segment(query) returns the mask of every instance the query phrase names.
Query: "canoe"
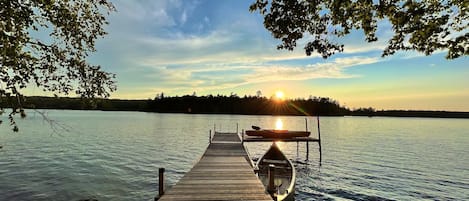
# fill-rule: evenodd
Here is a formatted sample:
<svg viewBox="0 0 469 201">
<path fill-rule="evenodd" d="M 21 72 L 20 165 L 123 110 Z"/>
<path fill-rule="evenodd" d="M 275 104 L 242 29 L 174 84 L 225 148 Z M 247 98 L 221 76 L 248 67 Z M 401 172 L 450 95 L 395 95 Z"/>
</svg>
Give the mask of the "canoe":
<svg viewBox="0 0 469 201">
<path fill-rule="evenodd" d="M 258 172 L 258 176 L 267 190 L 275 200 L 282 201 L 282 200 L 289 201 L 294 200 L 295 189 L 296 173 L 295 169 L 291 161 L 285 156 L 274 142 L 266 153 L 258 160 L 257 164 Z M 273 188 L 269 189 L 269 168 L 274 169 L 274 177 Z"/>
<path fill-rule="evenodd" d="M 249 136 L 258 136 L 266 138 L 276 138 L 283 139 L 299 137 L 306 137 L 310 136 L 310 132 L 308 131 L 299 131 L 279 130 L 246 130 L 245 133 Z"/>
</svg>

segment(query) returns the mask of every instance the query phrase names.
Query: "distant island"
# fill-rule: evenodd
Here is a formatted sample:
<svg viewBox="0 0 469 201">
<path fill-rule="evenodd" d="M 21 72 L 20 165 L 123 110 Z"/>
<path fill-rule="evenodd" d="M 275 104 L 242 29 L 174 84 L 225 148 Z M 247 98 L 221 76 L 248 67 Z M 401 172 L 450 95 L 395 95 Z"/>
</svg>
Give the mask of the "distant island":
<svg viewBox="0 0 469 201">
<path fill-rule="evenodd" d="M 424 117 L 447 118 L 469 118 L 469 112 L 431 111 L 403 110 L 376 110 L 373 108 L 368 108 L 350 109 L 340 105 L 338 102 L 332 99 L 323 97 L 313 97 L 306 99 L 279 100 L 274 98 L 270 98 L 254 96 L 247 96 L 241 97 L 234 95 L 229 96 L 219 95 L 197 96 L 191 95 L 166 97 L 161 94 L 154 99 L 140 100 L 100 99 L 87 99 L 63 97 L 52 97 L 34 96 L 26 97 L 22 104 L 25 109 L 59 109 L 82 110 L 123 111 L 136 111 L 166 113 L 216 114 L 266 115 L 329 116 L 366 116 L 371 117 L 375 116 L 398 117 Z M 3 107 L 7 107 L 6 103 L 1 103 Z"/>
</svg>

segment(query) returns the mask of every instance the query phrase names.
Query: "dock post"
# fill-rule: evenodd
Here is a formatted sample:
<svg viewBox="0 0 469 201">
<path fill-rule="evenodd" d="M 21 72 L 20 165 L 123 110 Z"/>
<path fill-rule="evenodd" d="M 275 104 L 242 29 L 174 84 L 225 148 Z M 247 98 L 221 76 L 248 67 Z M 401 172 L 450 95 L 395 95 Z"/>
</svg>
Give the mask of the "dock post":
<svg viewBox="0 0 469 201">
<path fill-rule="evenodd" d="M 318 142 L 319 146 L 320 160 L 320 166 L 322 162 L 322 153 L 321 140 L 320 127 L 320 123 L 319 114 L 317 117 L 318 134 Z"/>
<path fill-rule="evenodd" d="M 270 164 L 268 168 L 269 168 L 268 171 L 268 178 L 269 178 L 267 191 L 272 195 L 272 194 L 276 192 L 274 180 L 275 176 L 275 165 L 271 164 Z"/>
<path fill-rule="evenodd" d="M 305 118 L 305 131 L 308 131 L 308 125 L 307 118 Z"/>
<path fill-rule="evenodd" d="M 306 161 L 310 160 L 309 159 L 309 141 L 306 141 Z"/>
<path fill-rule="evenodd" d="M 165 168 L 159 168 L 158 185 L 158 196 L 156 196 L 154 197 L 154 201 L 158 201 L 164 194 L 164 174 Z"/>
<path fill-rule="evenodd" d="M 244 129 L 242 129 L 241 136 L 241 143 L 244 144 Z"/>
<path fill-rule="evenodd" d="M 165 168 L 159 168 L 159 197 L 161 197 L 164 193 L 164 176 Z"/>
<path fill-rule="evenodd" d="M 211 130 L 209 130 L 209 143 L 210 145 L 212 140 L 211 139 Z"/>
</svg>

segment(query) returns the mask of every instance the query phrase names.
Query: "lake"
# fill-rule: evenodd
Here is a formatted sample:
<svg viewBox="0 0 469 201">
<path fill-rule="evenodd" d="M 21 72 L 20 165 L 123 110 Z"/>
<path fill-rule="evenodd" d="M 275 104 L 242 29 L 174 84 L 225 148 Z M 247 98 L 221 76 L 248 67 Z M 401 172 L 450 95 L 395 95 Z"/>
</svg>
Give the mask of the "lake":
<svg viewBox="0 0 469 201">
<path fill-rule="evenodd" d="M 209 130 L 215 128 L 220 131 L 236 131 L 236 123 L 240 129 L 249 129 L 253 124 L 265 128 L 274 128 L 279 118 L 285 130 L 305 130 L 305 117 L 228 115 L 161 114 L 157 113 L 50 110 L 43 111 L 51 121 L 46 120 L 40 115 L 30 110 L 26 119 L 17 119 L 20 129 L 18 133 L 12 133 L 5 115 L 0 117 L 4 122 L 0 127 L 0 178 L 0 200 L 75 200 L 86 199 L 109 200 L 152 200 L 157 193 L 158 168 L 164 167 L 167 185 L 174 185 L 200 158 L 208 144 Z M 407 118 L 373 117 L 320 117 L 322 144 L 322 165 L 319 164 L 319 155 L 317 143 L 310 143 L 309 161 L 306 161 L 305 145 L 301 142 L 297 150 L 297 143 L 281 143 L 280 147 L 294 163 L 297 171 L 296 200 L 303 200 L 450 200 L 469 200 L 469 119 Z M 247 149 L 253 157 L 260 157 L 271 143 L 246 143 Z M 317 135 L 316 118 L 310 116 L 308 123 L 313 136 Z"/>
</svg>

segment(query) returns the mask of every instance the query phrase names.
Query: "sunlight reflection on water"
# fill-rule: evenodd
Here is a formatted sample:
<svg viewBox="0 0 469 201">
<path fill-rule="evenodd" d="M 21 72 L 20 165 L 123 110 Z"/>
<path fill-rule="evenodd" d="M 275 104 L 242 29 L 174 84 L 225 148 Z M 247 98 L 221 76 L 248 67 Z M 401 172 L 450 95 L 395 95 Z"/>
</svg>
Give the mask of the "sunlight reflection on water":
<svg viewBox="0 0 469 201">
<path fill-rule="evenodd" d="M 278 130 L 282 130 L 283 128 L 283 123 L 281 118 L 277 118 L 275 125 L 275 129 Z"/>
</svg>

